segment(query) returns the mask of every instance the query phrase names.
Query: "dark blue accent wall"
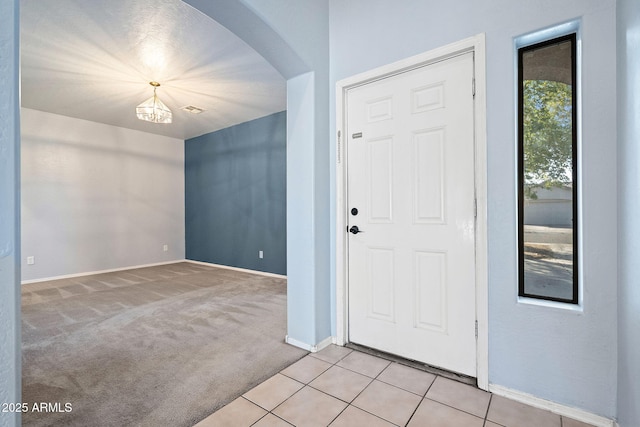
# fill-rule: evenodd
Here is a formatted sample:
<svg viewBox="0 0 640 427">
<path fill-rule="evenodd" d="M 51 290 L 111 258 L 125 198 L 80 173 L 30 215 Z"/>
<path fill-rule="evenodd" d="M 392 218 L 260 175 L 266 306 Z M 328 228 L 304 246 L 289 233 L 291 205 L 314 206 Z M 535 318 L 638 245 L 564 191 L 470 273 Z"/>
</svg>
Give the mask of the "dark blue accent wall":
<svg viewBox="0 0 640 427">
<path fill-rule="evenodd" d="M 257 119 L 185 141 L 185 211 L 186 255 L 188 259 L 286 275 L 286 111 Z M 264 259 L 259 259 L 258 254 L 261 249 L 264 253 Z"/>
</svg>

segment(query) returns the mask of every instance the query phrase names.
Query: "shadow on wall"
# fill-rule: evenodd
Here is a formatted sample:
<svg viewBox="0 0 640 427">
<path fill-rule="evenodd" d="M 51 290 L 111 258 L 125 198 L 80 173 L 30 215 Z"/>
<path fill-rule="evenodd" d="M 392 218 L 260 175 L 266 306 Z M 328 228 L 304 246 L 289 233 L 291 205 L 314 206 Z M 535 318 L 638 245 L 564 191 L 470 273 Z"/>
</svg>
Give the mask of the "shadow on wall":
<svg viewBox="0 0 640 427">
<path fill-rule="evenodd" d="M 286 275 L 286 110 L 258 119 L 185 141 L 185 226 L 187 259 Z"/>
<path fill-rule="evenodd" d="M 22 109 L 21 146 L 21 216 L 22 220 L 21 239 L 23 254 L 22 280 L 32 280 L 175 260 L 184 258 L 184 149 L 182 140 L 29 109 Z M 35 263 L 27 264 L 26 257 L 34 257 Z"/>
</svg>

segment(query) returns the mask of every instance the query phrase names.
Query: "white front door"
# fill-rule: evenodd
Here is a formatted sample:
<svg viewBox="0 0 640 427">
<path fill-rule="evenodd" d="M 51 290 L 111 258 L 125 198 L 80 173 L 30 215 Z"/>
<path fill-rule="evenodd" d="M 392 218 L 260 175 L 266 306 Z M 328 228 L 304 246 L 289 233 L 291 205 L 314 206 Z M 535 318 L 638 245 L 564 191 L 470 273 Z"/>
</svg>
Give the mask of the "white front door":
<svg viewBox="0 0 640 427">
<path fill-rule="evenodd" d="M 348 227 L 352 230 L 348 235 L 348 299 L 349 341 L 471 376 L 476 376 L 475 239 L 473 53 L 468 53 L 350 89 L 347 94 L 347 203 Z"/>
</svg>

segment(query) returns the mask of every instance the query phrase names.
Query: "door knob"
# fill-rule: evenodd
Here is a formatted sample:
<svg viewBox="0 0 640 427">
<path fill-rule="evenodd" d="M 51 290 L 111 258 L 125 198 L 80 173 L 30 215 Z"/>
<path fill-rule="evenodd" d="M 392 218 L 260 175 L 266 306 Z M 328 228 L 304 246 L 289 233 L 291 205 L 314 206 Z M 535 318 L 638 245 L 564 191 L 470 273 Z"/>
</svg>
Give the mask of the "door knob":
<svg viewBox="0 0 640 427">
<path fill-rule="evenodd" d="M 359 230 L 358 226 L 353 225 L 349 230 L 352 234 L 357 234 L 361 232 L 363 231 Z"/>
</svg>

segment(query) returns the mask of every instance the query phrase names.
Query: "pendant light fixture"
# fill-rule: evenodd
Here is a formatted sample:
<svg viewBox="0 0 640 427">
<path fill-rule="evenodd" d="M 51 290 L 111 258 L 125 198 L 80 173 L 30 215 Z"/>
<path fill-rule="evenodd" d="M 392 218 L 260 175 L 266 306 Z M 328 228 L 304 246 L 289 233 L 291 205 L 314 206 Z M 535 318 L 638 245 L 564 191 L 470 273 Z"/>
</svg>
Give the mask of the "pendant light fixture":
<svg viewBox="0 0 640 427">
<path fill-rule="evenodd" d="M 149 84 L 153 87 L 154 92 L 153 96 L 136 107 L 136 114 L 138 119 L 156 123 L 172 123 L 172 111 L 157 97 L 156 90 L 161 84 L 152 80 Z"/>
</svg>

